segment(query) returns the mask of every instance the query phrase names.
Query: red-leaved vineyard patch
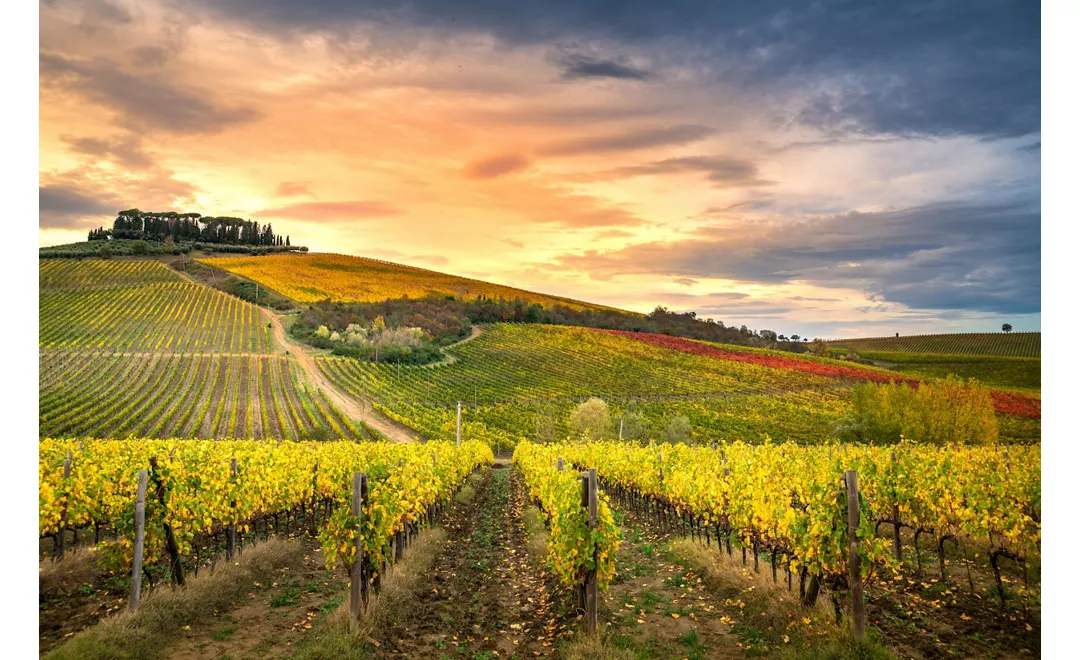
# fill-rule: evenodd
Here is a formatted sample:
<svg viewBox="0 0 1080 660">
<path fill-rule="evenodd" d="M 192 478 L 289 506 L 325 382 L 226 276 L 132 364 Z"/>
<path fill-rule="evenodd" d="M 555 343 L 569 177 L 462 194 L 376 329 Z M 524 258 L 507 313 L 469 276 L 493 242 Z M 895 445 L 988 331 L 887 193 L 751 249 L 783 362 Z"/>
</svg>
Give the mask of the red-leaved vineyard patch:
<svg viewBox="0 0 1080 660">
<path fill-rule="evenodd" d="M 716 347 L 693 340 L 659 334 L 614 330 L 602 330 L 608 332 L 681 352 L 722 359 L 753 363 L 776 368 L 789 369 L 831 378 L 880 382 L 903 382 L 917 387 L 920 380 L 852 367 L 828 364 L 780 356 L 738 351 Z M 1001 391 L 990 391 L 996 411 L 1028 418 L 1041 418 L 1041 400 L 1032 397 Z"/>
</svg>

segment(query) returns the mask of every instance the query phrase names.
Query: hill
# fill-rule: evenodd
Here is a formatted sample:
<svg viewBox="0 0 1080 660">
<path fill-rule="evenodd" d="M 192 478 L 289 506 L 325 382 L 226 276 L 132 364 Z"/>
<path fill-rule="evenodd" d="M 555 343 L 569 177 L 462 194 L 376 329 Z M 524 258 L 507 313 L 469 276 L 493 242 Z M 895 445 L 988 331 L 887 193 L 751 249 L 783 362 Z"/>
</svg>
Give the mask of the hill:
<svg viewBox="0 0 1080 660">
<path fill-rule="evenodd" d="M 613 310 L 606 306 L 524 290 L 420 268 L 369 258 L 327 253 L 286 254 L 263 257 L 227 257 L 198 259 L 203 263 L 252 280 L 298 302 L 311 303 L 326 300 L 337 302 L 374 302 L 405 297 L 453 296 L 462 300 L 488 299 L 501 300 L 519 299 L 546 307 L 564 305 L 577 310 Z"/>
<path fill-rule="evenodd" d="M 272 340 L 267 315 L 256 306 L 183 277 L 160 262 L 151 260 L 58 260 L 39 261 L 39 428 L 41 436 L 124 436 L 134 434 L 155 437 L 215 438 L 238 437 L 293 439 L 334 435 L 343 438 L 367 437 L 367 433 L 336 409 L 318 388 L 312 387 L 294 362 L 281 354 L 285 349 Z"/>
<path fill-rule="evenodd" d="M 976 355 L 1037 358 L 1041 357 L 1041 332 L 1027 332 L 1003 333 L 965 333 L 920 335 L 896 337 L 863 338 L 831 340 L 828 344 L 833 348 L 843 348 L 854 351 L 880 351 L 904 353 L 921 353 L 955 355 Z"/>
<path fill-rule="evenodd" d="M 898 373 L 827 359 L 805 359 L 779 352 L 746 351 L 737 346 L 721 346 L 662 335 L 531 324 L 493 324 L 473 340 L 447 350 L 451 358 L 438 365 L 416 366 L 377 364 L 338 357 L 319 357 L 316 363 L 327 379 L 354 398 L 371 400 L 382 413 L 434 439 L 454 439 L 456 402 L 463 401 L 469 437 L 481 437 L 497 446 L 511 446 L 524 438 L 565 437 L 570 409 L 590 396 L 602 397 L 616 416 L 633 415 L 642 428 L 627 435 L 663 436 L 672 419 L 681 416 L 689 420 L 688 440 L 704 443 L 722 440 L 762 441 L 768 438 L 818 444 L 833 437 L 837 420 L 849 409 L 852 384 L 859 381 L 906 380 Z M 1039 436 L 1039 401 L 1002 393 L 996 395 L 1002 439 L 1026 441 Z"/>
</svg>

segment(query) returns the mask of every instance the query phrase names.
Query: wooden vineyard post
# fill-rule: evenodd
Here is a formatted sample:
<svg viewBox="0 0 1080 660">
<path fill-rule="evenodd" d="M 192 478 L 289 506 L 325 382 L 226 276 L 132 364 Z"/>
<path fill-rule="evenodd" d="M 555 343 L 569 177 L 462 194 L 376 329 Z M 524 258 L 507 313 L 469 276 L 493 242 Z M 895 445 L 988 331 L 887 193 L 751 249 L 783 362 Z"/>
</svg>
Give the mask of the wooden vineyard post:
<svg viewBox="0 0 1080 660">
<path fill-rule="evenodd" d="M 597 583 L 596 549 L 594 545 L 591 559 L 593 566 L 586 572 L 584 588 L 584 600 L 588 634 L 593 635 L 597 633 L 598 584 Z M 583 504 L 586 508 L 588 513 L 588 526 L 590 533 L 597 528 L 597 473 L 595 468 L 591 468 L 582 473 L 583 487 Z"/>
<path fill-rule="evenodd" d="M 313 538 L 317 536 L 317 476 L 319 468 L 319 461 L 317 459 L 314 465 L 312 481 L 313 490 L 311 500 L 310 534 Z"/>
<path fill-rule="evenodd" d="M 563 471 L 564 467 L 564 462 L 562 458 L 563 457 L 557 457 L 557 461 L 556 465 L 557 469 L 559 472 Z"/>
<path fill-rule="evenodd" d="M 147 471 L 144 469 L 139 471 L 135 511 L 135 532 L 131 591 L 129 609 L 134 612 L 138 609 L 141 595 L 141 586 L 145 520 L 145 507 L 147 483 Z"/>
<path fill-rule="evenodd" d="M 460 448 L 462 439 L 461 428 L 461 404 L 460 400 L 457 404 L 456 433 L 456 445 Z"/>
<path fill-rule="evenodd" d="M 901 536 L 901 528 L 899 508 L 898 504 L 894 502 L 893 507 L 893 544 L 894 558 L 898 561 L 902 561 Z M 891 460 L 895 472 L 897 462 L 897 458 L 896 453 L 894 450 L 891 454 Z"/>
<path fill-rule="evenodd" d="M 237 526 L 234 522 L 228 526 L 226 542 L 226 553 L 227 559 L 232 560 L 236 549 L 236 542 Z M 237 461 L 234 457 L 230 463 L 231 482 L 235 483 L 237 472 Z M 235 499 L 230 502 L 230 509 L 236 509 L 236 502 Z"/>
<path fill-rule="evenodd" d="M 367 473 L 354 473 L 352 488 L 352 514 L 358 521 L 358 525 L 355 540 L 355 554 L 350 573 L 350 616 L 353 623 L 357 622 L 364 607 L 367 595 L 364 554 L 363 550 L 362 525 L 363 506 L 367 495 Z"/>
<path fill-rule="evenodd" d="M 623 434 L 624 416 L 620 417 L 619 430 L 619 441 L 621 442 L 623 439 Z"/>
<path fill-rule="evenodd" d="M 860 518 L 857 472 L 849 469 L 845 474 L 845 480 L 847 488 L 848 512 L 849 553 L 848 562 L 849 574 L 848 578 L 852 599 L 852 615 L 855 639 L 859 644 L 865 640 L 866 617 L 865 604 L 863 594 L 863 586 L 860 574 L 860 561 L 857 535 Z"/>
<path fill-rule="evenodd" d="M 62 510 L 57 543 L 54 552 L 56 558 L 63 558 L 65 551 L 67 521 L 68 523 L 67 488 L 67 483 L 70 477 L 72 461 L 72 453 L 69 449 L 63 464 L 63 482 L 65 486 L 65 502 Z"/>
</svg>

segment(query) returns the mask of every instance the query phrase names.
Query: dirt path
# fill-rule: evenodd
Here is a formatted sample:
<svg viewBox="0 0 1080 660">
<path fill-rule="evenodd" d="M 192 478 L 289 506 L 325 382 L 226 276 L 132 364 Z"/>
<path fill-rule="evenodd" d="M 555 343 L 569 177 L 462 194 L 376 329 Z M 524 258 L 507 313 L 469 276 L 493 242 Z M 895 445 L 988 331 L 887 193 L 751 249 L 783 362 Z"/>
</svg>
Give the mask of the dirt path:
<svg viewBox="0 0 1080 660">
<path fill-rule="evenodd" d="M 441 349 L 443 358 L 437 362 L 431 363 L 425 366 L 430 368 L 454 364 L 458 361 L 457 357 L 445 351 L 452 349 L 473 340 L 482 334 L 482 329 L 477 325 L 473 325 L 469 336 L 463 339 L 446 346 Z"/>
<path fill-rule="evenodd" d="M 635 658 L 744 658 L 748 653 L 732 629 L 738 619 L 739 608 L 709 592 L 701 576 L 679 563 L 664 551 L 670 539 L 623 511 L 620 516 L 623 536 L 617 558 L 618 572 L 608 591 L 601 595 L 601 620 L 610 622 L 614 642 L 618 647 L 630 650 Z"/>
<path fill-rule="evenodd" d="M 358 401 L 337 388 L 320 370 L 308 348 L 288 339 L 280 316 L 264 309 L 263 313 L 269 317 L 273 325 L 273 333 L 277 344 L 287 351 L 289 355 L 295 357 L 297 363 L 306 373 L 308 380 L 323 391 L 338 409 L 355 421 L 362 421 L 382 434 L 392 441 L 409 443 L 417 441 L 417 435 L 404 427 L 382 417 L 373 410 L 369 410 L 367 415 Z"/>
<path fill-rule="evenodd" d="M 184 632 L 183 636 L 169 648 L 167 655 L 171 660 L 187 660 L 205 658 L 228 658 L 232 659 L 278 657 L 295 647 L 311 630 L 316 618 L 335 609 L 347 595 L 348 582 L 342 571 L 327 571 L 319 542 L 301 537 L 298 541 L 306 546 L 302 564 L 284 569 L 272 582 L 252 584 L 246 601 L 229 611 L 217 613 L 214 617 Z"/>
<path fill-rule="evenodd" d="M 477 488 L 475 499 L 467 506 L 457 508 L 445 523 L 450 539 L 430 573 L 417 583 L 414 606 L 407 617 L 394 621 L 376 657 L 403 657 L 530 658 L 553 654 L 558 636 L 568 634 L 575 626 L 574 614 L 562 605 L 570 603 L 569 593 L 558 593 L 548 575 L 528 553 L 521 513 L 526 501 L 525 488 L 511 469 L 494 468 Z"/>
</svg>

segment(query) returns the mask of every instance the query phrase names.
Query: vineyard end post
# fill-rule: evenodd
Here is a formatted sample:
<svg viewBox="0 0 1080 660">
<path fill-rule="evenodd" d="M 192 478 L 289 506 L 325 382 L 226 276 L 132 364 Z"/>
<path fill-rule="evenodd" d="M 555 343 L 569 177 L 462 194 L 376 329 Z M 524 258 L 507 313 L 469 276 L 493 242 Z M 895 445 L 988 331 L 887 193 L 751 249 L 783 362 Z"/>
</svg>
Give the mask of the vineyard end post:
<svg viewBox="0 0 1080 660">
<path fill-rule="evenodd" d="M 594 544 L 592 552 L 592 568 L 587 571 L 585 585 L 585 603 L 588 634 L 593 635 L 597 634 L 598 624 L 597 620 L 598 598 L 597 569 L 596 563 L 597 559 L 597 550 Z M 598 522 L 598 512 L 597 472 L 595 468 L 591 468 L 582 475 L 585 481 L 586 501 L 588 516 L 588 525 L 591 532 L 596 529 Z"/>
<path fill-rule="evenodd" d="M 460 448 L 462 439 L 461 428 L 461 404 L 460 400 L 457 404 L 456 431 L 456 445 Z"/>
<path fill-rule="evenodd" d="M 849 554 L 848 562 L 849 574 L 848 578 L 852 599 L 852 615 L 855 639 L 859 643 L 865 641 L 866 613 L 860 569 L 859 543 L 857 534 L 860 520 L 860 513 L 857 474 L 855 470 L 850 470 L 845 473 L 845 480 L 847 489 L 848 511 Z"/>
<path fill-rule="evenodd" d="M 139 471 L 135 510 L 135 532 L 132 575 L 132 583 L 129 608 L 133 612 L 138 609 L 141 595 L 141 587 L 144 541 L 146 495 L 147 485 L 147 471 L 144 469 Z"/>
<path fill-rule="evenodd" d="M 557 457 L 557 461 L 556 465 L 559 472 L 563 471 L 564 467 L 564 462 L 562 457 L 560 456 L 561 457 Z"/>
</svg>

